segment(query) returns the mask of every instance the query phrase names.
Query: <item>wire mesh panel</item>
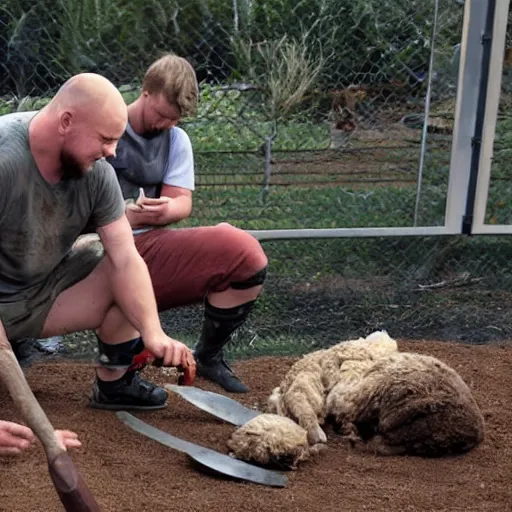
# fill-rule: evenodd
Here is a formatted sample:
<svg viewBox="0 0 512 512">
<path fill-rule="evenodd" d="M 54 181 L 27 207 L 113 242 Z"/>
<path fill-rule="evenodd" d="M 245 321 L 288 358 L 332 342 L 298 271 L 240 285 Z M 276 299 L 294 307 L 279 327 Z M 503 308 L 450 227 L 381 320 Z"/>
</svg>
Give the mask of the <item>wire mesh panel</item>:
<svg viewBox="0 0 512 512">
<path fill-rule="evenodd" d="M 241 227 L 255 229 L 315 228 L 381 226 L 443 225 L 455 102 L 463 7 L 457 2 L 394 2 L 339 3 L 318 1 L 311 10 L 311 2 L 288 5 L 284 2 L 272 10 L 269 2 L 255 7 L 249 28 L 235 37 L 233 49 L 241 82 L 230 86 L 203 89 L 205 95 L 214 95 L 218 106 L 229 95 L 238 103 L 228 124 L 222 117 L 214 133 L 206 134 L 214 125 L 195 120 L 186 128 L 195 137 L 199 187 L 195 208 L 197 222 L 212 223 L 227 217 Z M 231 153 L 220 157 L 214 147 L 221 142 Z"/>
<path fill-rule="evenodd" d="M 201 82 L 201 98 L 198 115 L 182 123 L 192 139 L 197 161 L 197 193 L 195 220 L 204 224 L 227 218 L 246 228 L 319 227 L 438 225 L 443 222 L 462 21 L 464 5 L 457 1 L 411 0 L 341 2 L 334 0 L 234 0 L 230 3 L 214 0 L 131 2 L 120 0 L 40 0 L 36 2 L 5 0 L 0 7 L 0 96 L 0 112 L 35 109 L 45 104 L 63 81 L 79 71 L 92 71 L 104 74 L 120 87 L 128 103 L 136 97 L 143 72 L 162 52 L 173 51 L 190 59 Z M 399 205 L 395 215 L 389 215 L 391 205 Z M 322 211 L 327 203 L 332 203 L 331 211 Z M 384 200 L 382 188 L 390 191 Z M 415 199 L 419 188 L 421 203 Z"/>
<path fill-rule="evenodd" d="M 485 217 L 485 223 L 492 225 L 496 224 L 507 225 L 512 224 L 512 211 L 509 199 L 512 191 L 512 171 L 510 167 L 510 159 L 512 155 L 512 35 L 512 15 L 509 11 L 502 75 L 501 90 L 499 101 L 498 117 L 496 125 L 491 171 Z"/>
<path fill-rule="evenodd" d="M 477 344 L 498 342 L 512 339 L 512 328 L 509 318 L 512 301 L 512 238 L 503 236 L 471 237 L 461 235 L 448 237 L 370 238 L 350 238 L 326 240 L 297 240 L 264 242 L 264 248 L 270 260 L 267 282 L 248 323 L 238 332 L 229 348 L 234 356 L 276 353 L 303 353 L 348 339 L 366 335 L 383 328 L 396 338 L 449 340 Z M 198 338 L 203 309 L 199 306 L 162 313 L 162 321 L 168 332 L 191 343 Z"/>
<path fill-rule="evenodd" d="M 43 107 L 66 79 L 81 71 L 99 72 L 115 82 L 129 104 L 138 96 L 143 71 L 164 52 L 173 51 L 191 60 L 201 84 L 198 114 L 182 123 L 194 146 L 197 185 L 192 216 L 178 226 L 206 225 L 226 221 L 245 229 L 440 226 L 444 223 L 465 1 L 461 0 L 231 0 L 154 0 L 147 2 L 135 0 L 4 0 L 0 6 L 0 114 Z M 396 337 L 437 337 L 482 342 L 510 337 L 506 316 L 509 309 L 512 247 L 508 237 L 422 237 L 277 241 L 263 243 L 270 260 L 268 281 L 248 325 L 236 335 L 232 351 L 303 351 L 383 327 Z M 509 223 L 509 135 L 510 53 L 507 49 L 487 222 Z M 202 313 L 201 305 L 161 314 L 169 334 L 192 342 L 197 336 Z"/>
</svg>

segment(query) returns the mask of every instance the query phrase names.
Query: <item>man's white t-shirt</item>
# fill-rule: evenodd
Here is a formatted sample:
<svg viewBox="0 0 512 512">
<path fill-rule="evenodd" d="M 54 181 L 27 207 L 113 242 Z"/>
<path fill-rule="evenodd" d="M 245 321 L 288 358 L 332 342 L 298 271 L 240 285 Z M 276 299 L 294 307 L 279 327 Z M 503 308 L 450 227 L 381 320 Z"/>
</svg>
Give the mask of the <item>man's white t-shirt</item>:
<svg viewBox="0 0 512 512">
<path fill-rule="evenodd" d="M 184 188 L 190 190 L 194 190 L 195 186 L 194 165 L 194 159 L 192 147 L 190 139 L 186 132 L 179 127 L 174 127 L 170 132 L 171 141 L 170 143 L 169 158 L 165 174 L 163 180 L 163 184 Z"/>
</svg>

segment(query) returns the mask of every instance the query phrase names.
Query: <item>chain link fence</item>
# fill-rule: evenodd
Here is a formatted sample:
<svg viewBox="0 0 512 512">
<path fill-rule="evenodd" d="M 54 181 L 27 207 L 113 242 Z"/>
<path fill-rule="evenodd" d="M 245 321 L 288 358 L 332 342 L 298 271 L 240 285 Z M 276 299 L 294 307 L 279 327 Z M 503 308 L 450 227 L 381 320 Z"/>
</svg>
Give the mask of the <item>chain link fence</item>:
<svg viewBox="0 0 512 512">
<path fill-rule="evenodd" d="M 235 0 L 231 3 L 217 0 L 129 2 L 122 0 L 40 0 L 36 2 L 5 0 L 0 7 L 0 113 L 38 108 L 45 104 L 63 81 L 79 71 L 101 72 L 122 89 L 128 103 L 137 96 L 144 69 L 163 52 L 173 50 L 193 62 L 202 85 L 199 114 L 183 123 L 194 144 L 197 166 L 198 204 L 194 215 L 199 223 L 230 219 L 245 228 L 391 226 L 418 223 L 432 225 L 442 222 L 447 181 L 458 64 L 458 54 L 464 6 L 460 1 L 361 0 L 349 3 L 330 0 L 301 1 L 283 0 Z M 346 189 L 371 190 L 363 195 L 366 207 L 349 206 L 349 211 L 323 211 L 319 205 L 334 204 L 325 194 L 352 206 L 354 201 Z M 427 92 L 429 98 L 428 137 L 422 137 Z M 422 203 L 410 208 L 418 185 L 422 190 Z M 398 203 L 404 207 L 396 216 L 381 213 Z M 378 188 L 395 188 L 384 198 Z M 238 212 L 239 202 L 244 204 L 243 213 Z"/>
<path fill-rule="evenodd" d="M 5 0 L 0 7 L 0 113 L 41 108 L 67 77 L 82 71 L 96 71 L 114 81 L 129 102 L 137 97 L 143 72 L 162 52 L 173 51 L 191 60 L 201 84 L 198 115 L 183 122 L 195 149 L 197 187 L 193 215 L 182 226 L 205 225 L 225 221 L 246 229 L 436 226 L 444 223 L 464 0 L 307 0 L 187 0 L 152 0 L 148 2 L 116 0 Z M 511 337 L 507 321 L 512 247 L 508 237 L 460 237 L 311 240 L 263 242 L 270 259 L 269 281 L 248 325 L 239 332 L 231 349 L 240 353 L 298 352 L 384 327 L 395 337 L 452 339 L 485 342 Z M 507 52 L 490 200 L 487 221 L 510 223 L 508 158 L 511 148 L 509 133 L 512 53 Z M 201 306 L 161 314 L 169 333 L 192 342 L 199 332 Z"/>
</svg>

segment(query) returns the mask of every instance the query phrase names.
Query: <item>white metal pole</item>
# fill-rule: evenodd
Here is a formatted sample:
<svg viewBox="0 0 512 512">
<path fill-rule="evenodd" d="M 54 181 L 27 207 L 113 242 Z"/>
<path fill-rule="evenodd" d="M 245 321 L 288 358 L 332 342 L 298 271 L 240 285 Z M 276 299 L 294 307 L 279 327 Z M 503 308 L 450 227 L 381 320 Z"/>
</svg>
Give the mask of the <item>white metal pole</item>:
<svg viewBox="0 0 512 512">
<path fill-rule="evenodd" d="M 465 7 L 460 56 L 456 107 L 455 114 L 447 198 L 445 214 L 445 226 L 449 232 L 462 232 L 462 224 L 466 209 L 467 193 L 469 184 L 472 153 L 472 140 L 474 133 L 478 102 L 482 55 L 482 43 L 481 38 L 484 31 L 489 0 L 467 0 Z"/>
<path fill-rule="evenodd" d="M 473 228 L 472 233 L 500 232 L 507 233 L 512 233 L 512 226 L 499 226 L 495 225 L 490 229 L 484 225 L 487 206 L 489 186 L 490 182 L 493 152 L 502 83 L 502 77 L 510 0 L 498 0 L 496 3 L 492 43 L 491 48 L 489 75 L 483 133 L 475 200 Z"/>
</svg>

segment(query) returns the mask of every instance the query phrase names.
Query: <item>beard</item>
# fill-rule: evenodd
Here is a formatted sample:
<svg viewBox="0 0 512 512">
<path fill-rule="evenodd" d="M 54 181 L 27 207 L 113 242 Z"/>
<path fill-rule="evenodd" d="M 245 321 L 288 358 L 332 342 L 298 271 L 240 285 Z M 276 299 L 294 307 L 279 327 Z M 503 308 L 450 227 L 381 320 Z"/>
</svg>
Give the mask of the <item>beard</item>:
<svg viewBox="0 0 512 512">
<path fill-rule="evenodd" d="M 76 180 L 80 179 L 84 177 L 87 171 L 78 161 L 75 156 L 68 152 L 63 150 L 60 157 L 61 163 L 61 178 L 65 181 Z"/>
</svg>

